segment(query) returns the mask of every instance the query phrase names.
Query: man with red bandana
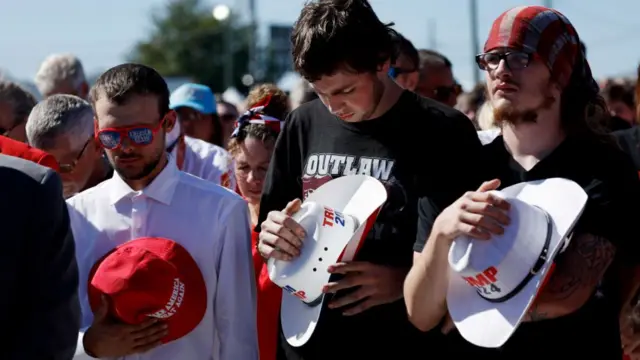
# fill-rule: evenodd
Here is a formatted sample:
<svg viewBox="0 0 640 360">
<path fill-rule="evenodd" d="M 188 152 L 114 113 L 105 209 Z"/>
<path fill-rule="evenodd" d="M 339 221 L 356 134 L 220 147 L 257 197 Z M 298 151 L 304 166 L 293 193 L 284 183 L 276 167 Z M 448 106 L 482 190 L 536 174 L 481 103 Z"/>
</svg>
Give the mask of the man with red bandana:
<svg viewBox="0 0 640 360">
<path fill-rule="evenodd" d="M 466 194 L 440 213 L 424 198 L 419 205 L 421 218 L 413 266 L 405 282 L 405 299 L 411 321 L 420 329 L 428 330 L 441 325 L 446 318 L 446 302 L 448 264 L 446 260 L 450 245 L 457 236 L 464 235 L 483 241 L 501 233 L 509 222 L 508 206 L 485 192 L 523 182 L 558 177 L 569 179 L 581 185 L 588 195 L 586 208 L 577 223 L 569 245 L 556 259 L 554 271 L 513 336 L 499 349 L 478 348 L 465 341 L 447 320 L 442 332 L 449 332 L 450 357 L 482 359 L 618 359 L 622 357 L 618 319 L 620 299 L 620 286 L 614 270 L 638 253 L 630 234 L 636 234 L 635 223 L 639 217 L 640 183 L 631 160 L 593 123 L 601 123 L 609 116 L 580 45 L 578 34 L 567 18 L 556 10 L 538 6 L 523 6 L 506 11 L 494 21 L 482 54 L 477 55 L 478 66 L 486 73 L 487 93 L 502 135 L 483 147 L 483 180 L 487 181 L 478 190 Z M 478 184 L 470 182 L 468 190 L 477 189 Z"/>
</svg>

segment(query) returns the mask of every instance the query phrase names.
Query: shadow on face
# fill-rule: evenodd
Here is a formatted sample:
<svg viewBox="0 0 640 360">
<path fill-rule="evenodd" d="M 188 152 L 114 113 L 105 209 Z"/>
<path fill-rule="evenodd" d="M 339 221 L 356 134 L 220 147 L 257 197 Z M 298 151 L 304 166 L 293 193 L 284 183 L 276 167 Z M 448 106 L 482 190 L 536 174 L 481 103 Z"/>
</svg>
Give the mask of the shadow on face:
<svg viewBox="0 0 640 360">
<path fill-rule="evenodd" d="M 95 109 L 98 135 L 105 149 L 108 158 L 113 167 L 124 179 L 133 180 L 140 180 L 151 174 L 158 166 L 165 154 L 165 134 L 173 128 L 176 119 L 175 112 L 171 111 L 166 114 L 160 114 L 157 96 L 149 95 L 136 95 L 130 95 L 125 102 L 119 104 L 103 97 L 99 98 L 95 103 Z M 106 143 L 110 146 L 105 146 L 104 135 L 108 135 Z"/>
<path fill-rule="evenodd" d="M 273 148 L 273 143 L 266 143 L 261 140 L 250 136 L 241 143 L 233 154 L 235 166 L 235 174 L 241 194 L 248 199 L 251 204 L 258 204 L 261 198 L 264 179 L 270 162 Z"/>
<path fill-rule="evenodd" d="M 440 66 L 433 66 L 423 69 L 421 74 L 415 91 L 421 96 L 433 99 L 452 107 L 456 105 L 457 100 L 456 83 L 450 68 L 444 65 Z"/>
<path fill-rule="evenodd" d="M 85 189 L 85 188 L 93 172 L 98 159 L 101 155 L 101 151 L 100 147 L 93 137 L 86 139 L 71 139 L 66 135 L 62 135 L 55 138 L 53 142 L 53 147 L 49 148 L 43 150 L 54 156 L 60 165 L 60 173 L 63 183 L 63 192 L 65 199 Z"/>
<path fill-rule="evenodd" d="M 181 107 L 176 109 L 180 123 L 184 133 L 188 136 L 208 142 L 210 142 L 213 136 L 214 130 L 214 125 L 210 115 L 203 114 L 196 110 L 188 107 Z"/>
<path fill-rule="evenodd" d="M 384 70 L 374 74 L 368 73 L 356 73 L 343 70 L 338 70 L 335 74 L 321 77 L 320 79 L 312 83 L 312 86 L 325 106 L 334 114 L 344 121 L 351 122 L 357 122 L 365 119 L 369 119 L 374 112 L 382 96 L 384 89 L 384 85 L 379 77 L 383 76 L 387 77 L 388 65 Z"/>
<path fill-rule="evenodd" d="M 494 111 L 497 121 L 504 121 L 515 122 L 521 120 L 534 123 L 538 111 L 549 108 L 559 100 L 561 90 L 557 84 L 552 81 L 548 67 L 533 55 L 526 65 L 518 63 L 513 59 L 511 65 L 503 58 L 493 69 L 489 69 L 486 73 L 488 96 Z M 497 53 L 508 53 L 508 48 L 495 51 Z"/>
</svg>

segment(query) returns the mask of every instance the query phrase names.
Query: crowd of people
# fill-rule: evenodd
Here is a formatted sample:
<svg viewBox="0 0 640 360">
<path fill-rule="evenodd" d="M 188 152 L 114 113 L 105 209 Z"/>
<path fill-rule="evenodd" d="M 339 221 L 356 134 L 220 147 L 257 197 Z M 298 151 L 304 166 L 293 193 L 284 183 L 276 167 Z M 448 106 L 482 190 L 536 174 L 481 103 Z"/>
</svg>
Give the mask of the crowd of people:
<svg viewBox="0 0 640 360">
<path fill-rule="evenodd" d="M 640 272 L 635 223 L 640 217 L 640 103 L 640 84 L 623 78 L 596 82 L 588 64 L 585 45 L 568 18 L 554 9 L 531 5 L 508 9 L 494 21 L 476 62 L 486 81 L 466 93 L 455 79 L 453 63 L 436 51 L 418 48 L 378 17 L 367 0 L 315 0 L 304 5 L 291 35 L 293 64 L 304 80 L 289 94 L 272 84 L 256 84 L 240 106 L 225 102 L 205 85 L 187 82 L 170 93 L 162 74 L 143 64 L 124 63 L 106 70 L 92 85 L 87 82 L 80 59 L 70 54 L 55 54 L 44 60 L 34 79 L 43 101 L 11 81 L 0 80 L 0 181 L 4 190 L 0 210 L 6 241 L 2 261 L 6 288 L 1 315 L 10 330 L 0 352 L 1 359 L 219 359 L 224 360 L 431 359 L 640 359 Z M 311 195 L 336 179 L 362 174 L 384 185 L 386 202 L 370 214 L 354 259 L 328 263 L 318 303 L 290 286 L 275 285 L 273 263 L 304 262 L 305 245 L 318 229 L 293 219 Z M 308 320 L 287 303 L 300 299 L 320 317 Z M 343 216 L 326 208 L 325 216 Z"/>
</svg>

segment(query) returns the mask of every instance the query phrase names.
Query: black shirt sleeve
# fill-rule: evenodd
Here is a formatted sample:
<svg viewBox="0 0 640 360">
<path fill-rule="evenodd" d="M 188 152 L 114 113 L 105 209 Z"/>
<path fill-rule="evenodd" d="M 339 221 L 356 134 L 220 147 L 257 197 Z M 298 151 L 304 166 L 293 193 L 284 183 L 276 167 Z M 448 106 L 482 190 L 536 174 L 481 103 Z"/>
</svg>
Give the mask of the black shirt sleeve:
<svg viewBox="0 0 640 360">
<path fill-rule="evenodd" d="M 284 209 L 289 202 L 297 198 L 301 198 L 302 194 L 301 178 L 302 172 L 300 138 L 299 128 L 296 117 L 298 112 L 294 111 L 286 118 L 284 127 L 276 141 L 271 161 L 268 169 L 263 187 L 258 221 L 254 231 L 259 232 L 261 228 L 261 224 L 266 218 L 270 211 Z"/>
<path fill-rule="evenodd" d="M 13 329 L 16 341 L 11 344 L 7 359 L 67 359 L 72 358 L 76 348 L 81 315 L 78 293 L 78 268 L 75 255 L 75 242 L 71 231 L 67 206 L 62 196 L 62 185 L 60 177 L 54 171 L 49 170 L 34 193 L 38 202 L 30 215 L 33 220 L 32 227 L 23 240 L 29 257 L 24 259 L 28 265 L 21 275 L 23 281 L 28 285 L 25 292 L 19 295 L 27 300 L 23 303 L 25 309 L 20 319 L 20 326 Z"/>
<path fill-rule="evenodd" d="M 637 171 L 630 158 L 620 151 L 614 151 L 602 161 L 604 165 L 600 168 L 599 173 L 584 189 L 589 196 L 589 200 L 576 228 L 576 233 L 587 233 L 605 238 L 615 245 L 617 256 L 626 263 L 636 264 L 640 262 L 640 243 L 637 239 L 637 223 L 640 218 L 640 182 Z"/>
<path fill-rule="evenodd" d="M 426 192 L 418 199 L 418 220 L 416 240 L 413 247 L 415 252 L 422 252 L 435 220 L 442 210 L 446 208 L 466 192 L 477 188 L 482 180 L 481 166 L 482 146 L 472 122 L 464 115 L 456 111 L 454 115 L 441 119 L 445 123 L 440 128 L 439 140 L 437 152 L 428 156 L 439 156 L 439 169 L 426 169 L 420 181 L 431 185 L 426 186 Z"/>
</svg>

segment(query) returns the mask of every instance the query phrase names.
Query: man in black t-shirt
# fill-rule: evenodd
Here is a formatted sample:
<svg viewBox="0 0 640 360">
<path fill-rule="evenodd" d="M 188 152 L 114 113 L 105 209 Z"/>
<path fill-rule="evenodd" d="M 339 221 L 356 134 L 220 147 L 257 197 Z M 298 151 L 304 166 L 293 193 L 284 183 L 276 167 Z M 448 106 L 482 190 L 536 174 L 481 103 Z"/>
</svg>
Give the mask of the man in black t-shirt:
<svg viewBox="0 0 640 360">
<path fill-rule="evenodd" d="M 300 207 L 300 201 L 329 179 L 352 174 L 370 175 L 381 181 L 388 190 L 388 198 L 364 244 L 353 262 L 336 266 L 326 292 L 338 294 L 329 298 L 310 341 L 301 347 L 292 347 L 280 336 L 281 356 L 286 359 L 424 359 L 426 344 L 429 352 L 436 352 L 443 336 L 438 332 L 423 335 L 408 322 L 402 295 L 403 280 L 411 264 L 417 221 L 417 198 L 430 195 L 439 203 L 450 203 L 463 189 L 459 181 L 467 167 L 475 166 L 474 156 L 481 148 L 473 126 L 465 116 L 455 110 L 400 88 L 387 74 L 393 58 L 392 30 L 378 19 L 367 1 L 323 1 L 306 4 L 295 26 L 292 37 L 295 69 L 313 85 L 320 98 L 300 106 L 291 113 L 277 142 L 265 182 L 260 209 L 260 239 L 258 247 L 263 256 L 286 260 L 294 259 L 302 243 L 296 232 L 301 228 L 289 217 Z"/>
<path fill-rule="evenodd" d="M 508 10 L 494 22 L 483 53 L 477 56 L 478 66 L 486 71 L 488 95 L 503 134 L 482 149 L 483 177 L 487 181 L 478 190 L 467 193 L 441 212 L 428 197 L 419 200 L 420 225 L 415 249 L 417 255 L 405 285 L 405 296 L 412 322 L 424 330 L 437 327 L 446 316 L 446 294 L 449 274 L 447 255 L 452 241 L 461 234 L 483 241 L 490 240 L 493 234 L 501 234 L 509 221 L 509 205 L 489 191 L 523 182 L 558 177 L 570 179 L 581 185 L 588 195 L 587 205 L 574 230 L 569 246 L 556 259 L 554 272 L 512 337 L 499 349 L 480 348 L 467 343 L 454 329 L 448 336 L 450 356 L 479 359 L 584 359 L 620 359 L 622 355 L 618 322 L 621 299 L 617 268 L 637 255 L 635 223 L 640 216 L 638 209 L 640 183 L 630 159 L 614 145 L 613 140 L 590 126 L 594 119 L 587 118 L 586 114 L 607 115 L 575 30 L 568 20 L 557 11 L 543 7 L 527 6 Z M 445 320 L 444 332 L 452 328 L 450 321 Z M 476 189 L 478 185 L 469 183 L 468 190 Z"/>
</svg>

